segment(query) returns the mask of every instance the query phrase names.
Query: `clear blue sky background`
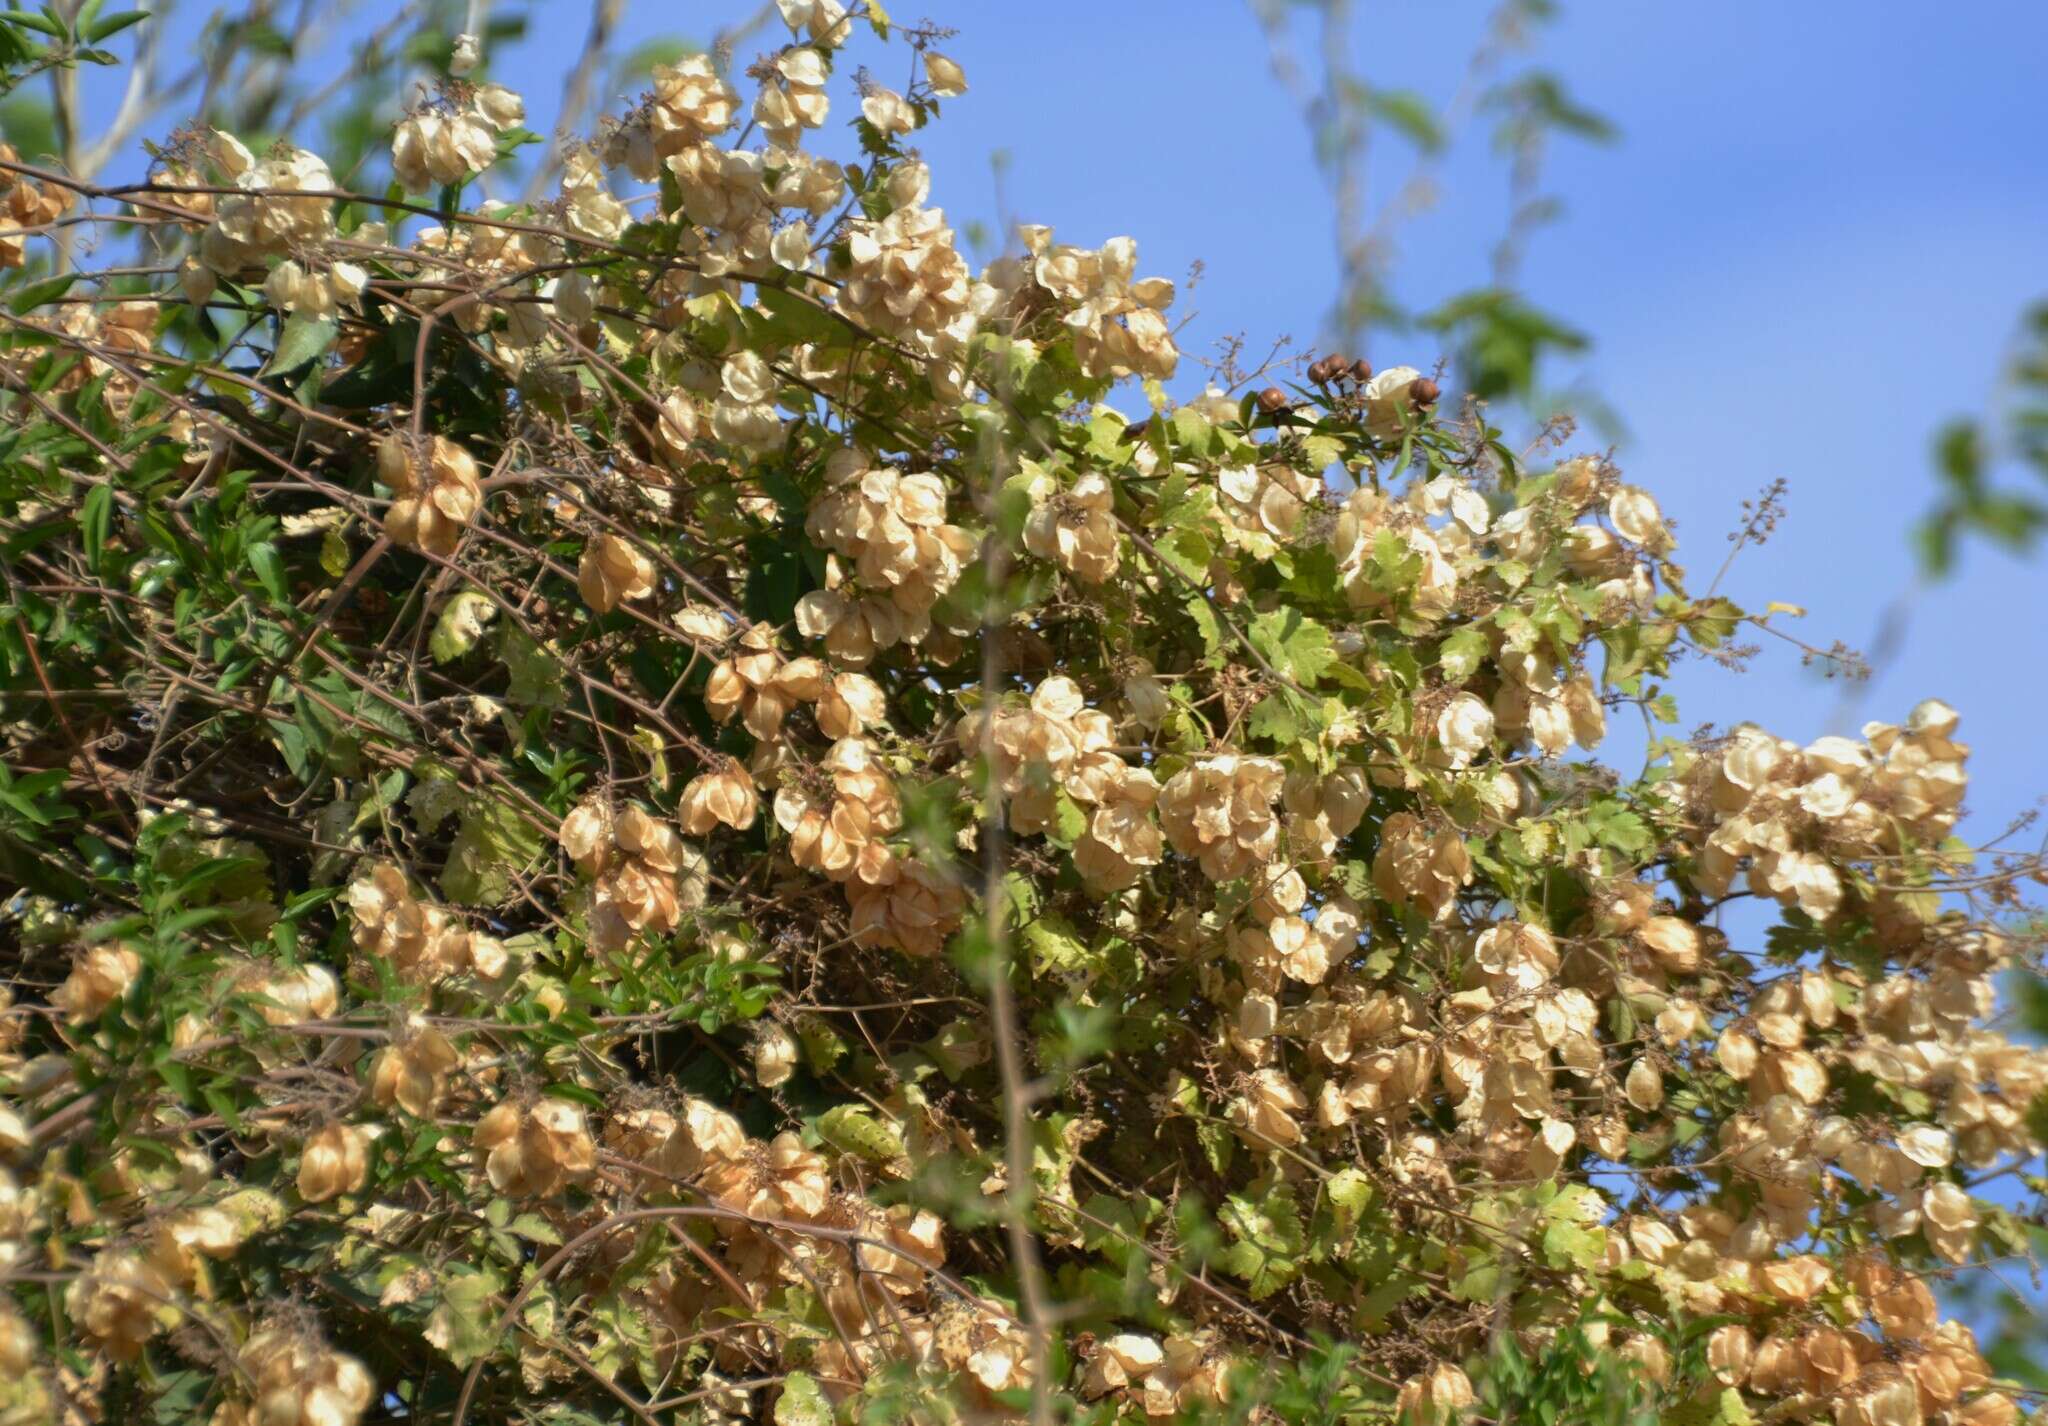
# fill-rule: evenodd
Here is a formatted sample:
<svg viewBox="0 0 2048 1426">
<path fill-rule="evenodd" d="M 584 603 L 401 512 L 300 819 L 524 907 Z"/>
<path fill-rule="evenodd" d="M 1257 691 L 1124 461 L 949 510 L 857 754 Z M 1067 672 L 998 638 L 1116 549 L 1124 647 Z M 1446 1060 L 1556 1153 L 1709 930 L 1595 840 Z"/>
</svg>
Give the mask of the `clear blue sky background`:
<svg viewBox="0 0 2048 1426">
<path fill-rule="evenodd" d="M 1780 475 L 1790 481 L 1789 516 L 1768 548 L 1744 555 L 1724 589 L 1750 605 L 1781 599 L 1811 610 L 1795 627 L 1811 643 L 1869 646 L 1889 606 L 1911 593 L 1906 637 L 1874 681 L 1845 697 L 1776 643 L 1743 676 L 1695 664 L 1677 684 L 1685 726 L 1752 718 L 1801 741 L 1939 695 L 1963 710 L 1979 838 L 2048 794 L 2048 740 L 2040 736 L 2048 567 L 1972 546 L 1955 581 L 1916 593 L 1907 531 L 1933 498 L 1929 435 L 1947 417 L 1984 408 L 2022 306 L 2048 294 L 2048 158 L 2038 60 L 2048 49 L 2048 4 L 2003 0 L 1940 7 L 1736 0 L 1707 5 L 1568 0 L 1533 56 L 1622 131 L 1613 147 L 1555 146 L 1544 179 L 1568 211 L 1534 240 L 1520 275 L 1530 297 L 1592 335 L 1592 352 L 1546 373 L 1552 387 L 1583 380 L 1609 401 L 1627 430 L 1617 457 L 1674 517 L 1699 586 L 1720 563 L 1742 499 Z M 1317 336 L 1336 286 L 1329 203 L 1296 105 L 1273 76 L 1262 30 L 1237 0 L 1035 0 L 1029 4 L 902 0 L 895 15 L 958 27 L 945 49 L 964 64 L 973 90 L 918 138 L 936 173 L 935 197 L 957 220 L 997 226 L 992 154 L 1009 155 L 1003 191 L 1011 217 L 1053 224 L 1066 241 L 1136 237 L 1143 271 L 1178 278 L 1205 264 L 1184 346 L 1200 353 L 1225 334 Z M 1421 306 L 1483 281 L 1506 214 L 1506 182 L 1481 132 L 1466 131 L 1437 176 L 1442 201 L 1398 230 L 1395 289 Z M 1353 35 L 1365 77 L 1444 101 L 1457 89 L 1492 6 L 1436 0 L 1359 0 Z M 525 39 L 489 56 L 490 74 L 527 94 L 531 127 L 552 133 L 561 82 L 589 23 L 585 4 L 541 0 Z M 619 33 L 621 52 L 660 35 L 704 41 L 752 5 L 634 2 Z M 1377 339 L 1372 360 L 1430 366 L 1441 353 L 1425 336 Z M 1383 143 L 1372 173 L 1375 209 L 1411 171 L 1406 151 Z M 381 0 L 342 21 L 340 35 L 358 34 L 391 12 Z M 777 22 L 740 47 L 740 65 L 785 38 Z M 878 79 L 901 85 L 906 57 L 900 48 L 875 62 Z M 307 61 L 313 71 L 347 62 L 346 46 L 329 42 Z M 829 141 L 852 110 L 842 82 Z M 854 58 L 877 59 L 864 31 Z"/>
</svg>

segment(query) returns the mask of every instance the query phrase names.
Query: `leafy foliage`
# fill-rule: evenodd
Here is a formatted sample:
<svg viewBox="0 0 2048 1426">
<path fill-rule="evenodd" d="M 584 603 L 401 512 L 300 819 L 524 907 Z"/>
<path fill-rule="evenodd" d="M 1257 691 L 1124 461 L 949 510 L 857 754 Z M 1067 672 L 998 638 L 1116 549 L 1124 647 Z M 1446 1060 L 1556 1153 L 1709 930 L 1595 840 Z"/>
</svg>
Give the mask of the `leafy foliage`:
<svg viewBox="0 0 2048 1426">
<path fill-rule="evenodd" d="M 1139 275 L 1128 238 L 1082 248 L 1026 227 L 1009 257 L 970 269 L 909 144 L 967 84 L 928 30 L 821 0 L 789 0 L 750 108 L 711 54 L 658 63 L 646 99 L 562 153 L 560 192 L 517 206 L 473 200 L 474 179 L 535 138 L 471 40 L 417 46 L 446 75 L 391 136 L 389 188 L 343 188 L 319 154 L 213 130 L 173 136 L 146 181 L 109 187 L 9 155 L 0 350 L 0 874 L 8 878 L 0 1094 L 0 1420 L 255 1423 L 1077 1420 L 1674 1422 L 2004 1426 L 2023 1364 L 1940 1317 L 1930 1283 L 2029 1250 L 2028 1222 L 1975 1190 L 2009 1176 L 2037 1188 L 2048 1056 L 1987 1026 L 1997 977 L 2038 958 L 2016 908 L 2039 859 L 1976 855 L 1957 836 L 1967 753 L 1945 704 L 1801 748 L 1753 726 L 1681 740 L 1670 683 L 1685 658 L 1724 648 L 1751 616 L 1689 589 L 1655 499 L 1601 458 L 1510 450 L 1488 411 L 1574 335 L 1495 289 L 1439 313 L 1460 385 L 1326 355 L 1287 386 L 1174 394 L 1173 284 Z M 1506 95 L 1503 142 L 1599 128 L 1551 83 Z M 147 256 L 59 273 L 56 234 L 89 224 Z M 899 93 L 847 70 L 884 44 L 908 45 L 922 77 Z M 1631 710 L 1647 732 L 1633 777 L 1588 756 Z M 1407 95 L 1368 106 L 1427 150 L 1439 137 Z M 801 146 L 835 112 L 849 129 L 844 163 Z"/>
</svg>

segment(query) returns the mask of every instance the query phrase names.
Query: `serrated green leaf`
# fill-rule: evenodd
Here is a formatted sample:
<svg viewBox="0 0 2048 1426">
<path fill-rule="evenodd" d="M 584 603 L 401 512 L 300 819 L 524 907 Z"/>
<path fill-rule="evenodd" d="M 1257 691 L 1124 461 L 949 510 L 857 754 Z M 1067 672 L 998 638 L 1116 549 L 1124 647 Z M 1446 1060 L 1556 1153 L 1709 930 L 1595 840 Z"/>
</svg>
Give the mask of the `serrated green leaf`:
<svg viewBox="0 0 2048 1426">
<path fill-rule="evenodd" d="M 429 651 L 436 663 L 448 663 L 464 656 L 472 650 L 497 612 L 497 607 L 489 597 L 474 590 L 464 590 L 451 597 L 443 608 L 429 641 Z"/>
<path fill-rule="evenodd" d="M 509 804 L 486 798 L 473 800 L 464 811 L 438 884 L 449 903 L 473 906 L 501 906 L 513 893 L 513 878 L 532 870 L 542 848 L 541 834 Z"/>
<path fill-rule="evenodd" d="M 879 1165 L 888 1165 L 901 1158 L 906 1150 L 901 1128 L 862 1104 L 842 1104 L 828 1111 L 817 1120 L 816 1127 L 821 1138 L 838 1150 Z"/>
<path fill-rule="evenodd" d="M 1490 642 L 1480 630 L 1468 626 L 1455 631 L 1444 640 L 1439 649 L 1439 666 L 1446 682 L 1450 684 L 1462 684 L 1476 672 L 1481 663 L 1490 651 Z"/>
<path fill-rule="evenodd" d="M 833 1415 L 830 1403 L 819 1383 L 808 1372 L 796 1371 L 788 1374 L 783 1380 L 782 1391 L 776 1402 L 773 1415 L 775 1426 L 831 1426 Z"/>
<path fill-rule="evenodd" d="M 1226 1198 L 1218 1218 L 1235 1240 L 1218 1258 L 1218 1267 L 1246 1282 L 1252 1298 L 1261 1299 L 1278 1291 L 1298 1275 L 1306 1246 L 1306 1237 L 1292 1188 L 1279 1187 L 1259 1196 L 1245 1195 Z"/>
<path fill-rule="evenodd" d="M 346 572 L 350 562 L 348 545 L 339 527 L 329 527 L 323 535 L 319 559 L 321 569 L 332 578 L 340 579 Z"/>
</svg>

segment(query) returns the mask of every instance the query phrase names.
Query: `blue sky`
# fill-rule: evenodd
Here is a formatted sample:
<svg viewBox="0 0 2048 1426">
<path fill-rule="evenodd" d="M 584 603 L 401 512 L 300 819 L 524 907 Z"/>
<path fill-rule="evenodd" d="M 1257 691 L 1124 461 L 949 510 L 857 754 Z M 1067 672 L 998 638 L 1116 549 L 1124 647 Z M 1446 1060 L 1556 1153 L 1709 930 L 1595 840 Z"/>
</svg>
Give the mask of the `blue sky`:
<svg viewBox="0 0 2048 1426">
<path fill-rule="evenodd" d="M 1990 401 L 2015 318 L 2048 287 L 2048 149 L 2039 140 L 2038 56 L 2048 52 L 2048 5 L 2012 0 L 1933 8 L 1724 0 L 1712 6 L 1569 0 L 1533 56 L 1621 129 L 1614 146 L 1556 145 L 1544 177 L 1567 211 L 1533 240 L 1520 276 L 1531 297 L 1592 335 L 1592 352 L 1547 373 L 1552 386 L 1589 382 L 1625 423 L 1620 464 L 1665 503 L 1700 586 L 1720 563 L 1742 499 L 1778 476 L 1790 481 L 1788 517 L 1767 549 L 1745 554 L 1724 589 L 1749 604 L 1784 599 L 1811 612 L 1794 626 L 1811 643 L 1869 647 L 1886 611 L 1908 592 L 1906 636 L 1877 678 L 1845 698 L 1776 644 L 1743 676 L 1696 664 L 1676 685 L 1687 726 L 1752 718 L 1801 740 L 1939 695 L 1961 707 L 1974 761 L 1978 836 L 2048 794 L 2048 742 L 2035 734 L 2048 638 L 2039 615 L 2047 568 L 1974 546 L 1953 583 L 1915 592 L 1907 531 L 1932 498 L 1928 437 L 1941 421 Z M 1296 106 L 1272 74 L 1261 28 L 1237 0 L 1037 0 L 1028 6 L 932 0 L 893 11 L 959 29 L 943 47 L 965 66 L 973 89 L 919 138 L 936 174 L 935 197 L 959 222 L 998 226 L 993 154 L 1006 153 L 1002 189 L 1009 217 L 1052 224 L 1070 242 L 1132 234 L 1145 272 L 1181 278 L 1202 262 L 1183 345 L 1198 353 L 1229 333 L 1314 341 L 1336 285 L 1330 207 Z M 1506 212 L 1505 181 L 1482 132 L 1466 132 L 1435 176 L 1440 201 L 1398 229 L 1393 285 L 1422 306 L 1482 281 Z M 1491 6 L 1386 0 L 1354 4 L 1356 61 L 1369 81 L 1446 100 L 1457 88 Z M 522 41 L 490 56 L 490 74 L 527 94 L 532 128 L 552 132 L 562 73 L 584 40 L 587 6 L 544 0 Z M 701 41 L 750 6 L 641 4 L 627 6 L 619 50 L 665 34 Z M 1431 365 L 1440 353 L 1427 335 L 1374 340 L 1374 363 Z M 1389 142 L 1374 157 L 1371 199 L 1376 209 L 1410 172 L 1409 156 Z M 854 55 L 900 85 L 907 59 L 862 37 Z M 392 11 L 380 0 L 341 23 L 357 34 Z M 741 47 L 741 64 L 783 38 L 777 23 Z M 340 66 L 347 48 L 328 42 L 308 63 Z"/>
</svg>

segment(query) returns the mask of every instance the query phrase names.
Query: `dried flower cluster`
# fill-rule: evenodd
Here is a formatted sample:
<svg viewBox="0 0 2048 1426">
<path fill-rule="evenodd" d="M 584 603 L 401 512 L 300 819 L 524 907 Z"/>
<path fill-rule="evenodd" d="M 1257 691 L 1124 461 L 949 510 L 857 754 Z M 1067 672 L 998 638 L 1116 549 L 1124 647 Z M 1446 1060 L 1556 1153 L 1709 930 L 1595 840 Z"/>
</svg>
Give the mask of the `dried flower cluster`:
<svg viewBox="0 0 2048 1426">
<path fill-rule="evenodd" d="M 1766 622 L 1689 588 L 1658 504 L 1600 457 L 1513 456 L 1476 401 L 1451 407 L 1433 375 L 1323 356 L 1298 386 L 1174 396 L 1173 283 L 1140 272 L 1130 238 L 1071 246 L 1032 226 L 985 269 L 965 256 L 912 142 L 967 76 L 877 7 L 777 0 L 785 31 L 748 67 L 705 53 L 656 67 L 640 100 L 561 154 L 561 189 L 534 205 L 476 201 L 471 183 L 532 137 L 474 35 L 391 135 L 389 174 L 421 203 L 348 193 L 310 151 L 187 133 L 118 216 L 147 215 L 156 266 L 79 276 L 61 308 L 29 302 L 5 348 L 0 833 L 10 974 L 0 992 L 0 1422 L 194 1420 L 225 1426 L 739 1420 L 1292 1419 L 1313 1399 L 1341 1420 L 1577 1420 L 1540 1391 L 1612 1393 L 1610 1420 L 2007 1426 L 2022 1400 L 1942 1302 L 1941 1285 L 2027 1248 L 2023 1214 L 1984 1184 L 2038 1183 L 2048 1052 L 1994 1028 L 2001 977 L 2039 961 L 2019 914 L 2029 858 L 1972 860 L 1957 836 L 1968 756 L 1948 705 L 1801 745 L 1762 730 L 1671 737 L 1673 669 Z M 1 177 L 0 267 L 41 275 L 69 180 L 40 170 Z M 902 91 L 856 67 L 860 48 L 896 35 L 918 56 Z M 1584 756 L 1640 717 L 1651 734 L 1633 777 Z M 836 120 L 854 127 L 859 154 L 805 152 Z"/>
</svg>

